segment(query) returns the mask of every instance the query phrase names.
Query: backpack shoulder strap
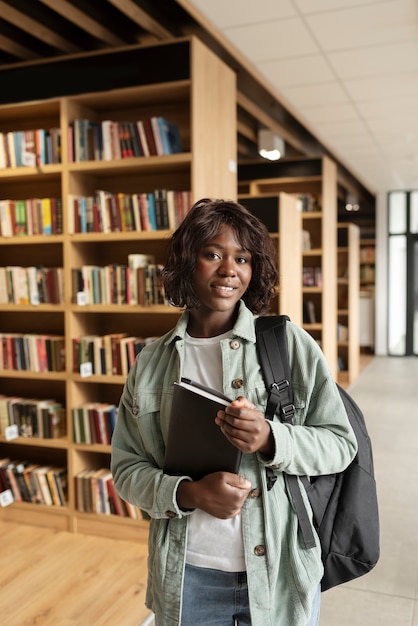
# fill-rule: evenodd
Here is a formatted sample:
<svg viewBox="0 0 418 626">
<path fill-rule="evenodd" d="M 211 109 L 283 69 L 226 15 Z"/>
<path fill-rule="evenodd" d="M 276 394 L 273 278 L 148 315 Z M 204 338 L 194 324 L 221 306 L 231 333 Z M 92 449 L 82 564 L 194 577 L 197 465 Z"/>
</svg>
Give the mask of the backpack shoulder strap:
<svg viewBox="0 0 418 626">
<path fill-rule="evenodd" d="M 267 418 L 271 420 L 280 406 L 279 414 L 282 422 L 292 424 L 295 410 L 291 382 L 291 377 L 286 330 L 286 322 L 291 319 L 285 315 L 267 316 L 257 318 L 256 323 L 257 345 L 258 356 L 269 395 L 265 413 Z M 289 488 L 298 518 L 299 525 L 306 548 L 313 548 L 316 544 L 311 523 L 304 503 L 296 476 L 292 475 L 286 475 Z M 276 476 L 271 468 L 266 467 L 268 491 L 272 488 L 276 480 Z"/>
<path fill-rule="evenodd" d="M 266 418 L 272 419 L 277 409 L 280 408 L 280 418 L 282 422 L 292 423 L 294 414 L 293 395 L 290 383 L 291 379 L 286 330 L 286 323 L 290 318 L 284 314 L 277 316 L 266 316 L 256 319 L 257 347 L 258 355 L 269 394 L 266 410 Z"/>
</svg>

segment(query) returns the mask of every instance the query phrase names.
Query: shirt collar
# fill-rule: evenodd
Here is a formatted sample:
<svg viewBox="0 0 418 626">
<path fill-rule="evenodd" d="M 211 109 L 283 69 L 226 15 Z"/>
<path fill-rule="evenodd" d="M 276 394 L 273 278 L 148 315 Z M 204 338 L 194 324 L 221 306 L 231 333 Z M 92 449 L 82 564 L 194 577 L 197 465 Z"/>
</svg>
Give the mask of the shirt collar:
<svg viewBox="0 0 418 626">
<path fill-rule="evenodd" d="M 239 337 L 250 342 L 255 343 L 256 341 L 255 327 L 254 322 L 255 318 L 253 314 L 246 306 L 244 302 L 241 299 L 239 303 L 238 317 L 232 331 L 232 337 Z M 173 330 L 167 337 L 166 344 L 169 344 L 179 339 L 184 339 L 189 319 L 189 311 L 184 311 Z"/>
</svg>

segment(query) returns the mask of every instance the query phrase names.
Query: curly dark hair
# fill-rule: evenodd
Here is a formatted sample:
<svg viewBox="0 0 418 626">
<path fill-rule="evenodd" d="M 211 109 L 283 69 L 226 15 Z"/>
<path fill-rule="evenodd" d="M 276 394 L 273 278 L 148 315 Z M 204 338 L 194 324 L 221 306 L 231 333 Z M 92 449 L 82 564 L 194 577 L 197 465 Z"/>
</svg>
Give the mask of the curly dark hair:
<svg viewBox="0 0 418 626">
<path fill-rule="evenodd" d="M 175 307 L 198 308 L 200 304 L 193 287 L 192 278 L 196 265 L 197 255 L 202 246 L 219 232 L 220 227 L 225 224 L 232 228 L 242 248 L 249 251 L 252 257 L 252 278 L 243 299 L 247 307 L 254 313 L 260 313 L 266 311 L 277 290 L 278 277 L 276 248 L 265 225 L 246 208 L 237 202 L 218 199 L 202 199 L 196 202 L 172 236 L 169 244 L 167 261 L 162 274 L 162 278 L 166 296 Z"/>
</svg>

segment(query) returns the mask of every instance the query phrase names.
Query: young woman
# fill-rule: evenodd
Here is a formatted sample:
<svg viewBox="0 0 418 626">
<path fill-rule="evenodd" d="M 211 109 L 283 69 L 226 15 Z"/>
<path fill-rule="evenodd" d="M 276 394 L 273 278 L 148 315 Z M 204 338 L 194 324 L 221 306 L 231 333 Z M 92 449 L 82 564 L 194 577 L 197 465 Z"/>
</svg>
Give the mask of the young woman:
<svg viewBox="0 0 418 626">
<path fill-rule="evenodd" d="M 284 474 L 317 475 L 342 471 L 356 454 L 356 441 L 323 353 L 309 334 L 290 322 L 287 328 L 296 414 L 293 427 L 278 420 L 266 421 L 264 414 L 267 394 L 257 357 L 254 315 L 265 312 L 276 290 L 277 274 L 274 247 L 265 226 L 238 202 L 205 199 L 196 203 L 172 237 L 163 279 L 167 296 L 174 305 L 186 309 L 174 329 L 142 350 L 129 374 L 120 403 L 118 419 L 112 442 L 112 470 L 116 488 L 122 497 L 150 514 L 147 605 L 155 613 L 157 626 L 308 626 L 318 624 L 321 571 L 320 547 L 306 550 L 299 536 L 297 518 L 286 489 Z M 162 473 L 174 381 L 186 376 L 220 391 L 234 400 L 213 418 L 225 436 L 243 452 L 239 475 L 225 472 L 212 473 L 195 482 L 187 476 L 173 476 Z M 273 469 L 278 478 L 272 490 L 266 489 L 266 466 Z"/>
</svg>

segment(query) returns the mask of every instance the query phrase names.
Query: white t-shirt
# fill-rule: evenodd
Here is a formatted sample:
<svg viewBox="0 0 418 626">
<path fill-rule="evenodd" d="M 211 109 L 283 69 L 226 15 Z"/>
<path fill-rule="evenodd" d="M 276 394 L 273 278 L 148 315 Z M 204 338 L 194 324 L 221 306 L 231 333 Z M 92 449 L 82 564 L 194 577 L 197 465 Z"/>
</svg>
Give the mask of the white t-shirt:
<svg viewBox="0 0 418 626">
<path fill-rule="evenodd" d="M 214 517 L 201 510 L 197 509 L 189 516 L 188 538 L 186 560 L 187 564 L 232 572 L 237 572 L 246 570 L 244 555 L 241 520 L 241 515 L 225 520 Z M 230 330 L 226 333 L 212 338 L 195 338 L 186 334 L 185 343 L 185 359 L 183 376 L 210 387 L 223 393 L 223 380 L 222 359 L 220 341 L 230 336 Z"/>
</svg>

